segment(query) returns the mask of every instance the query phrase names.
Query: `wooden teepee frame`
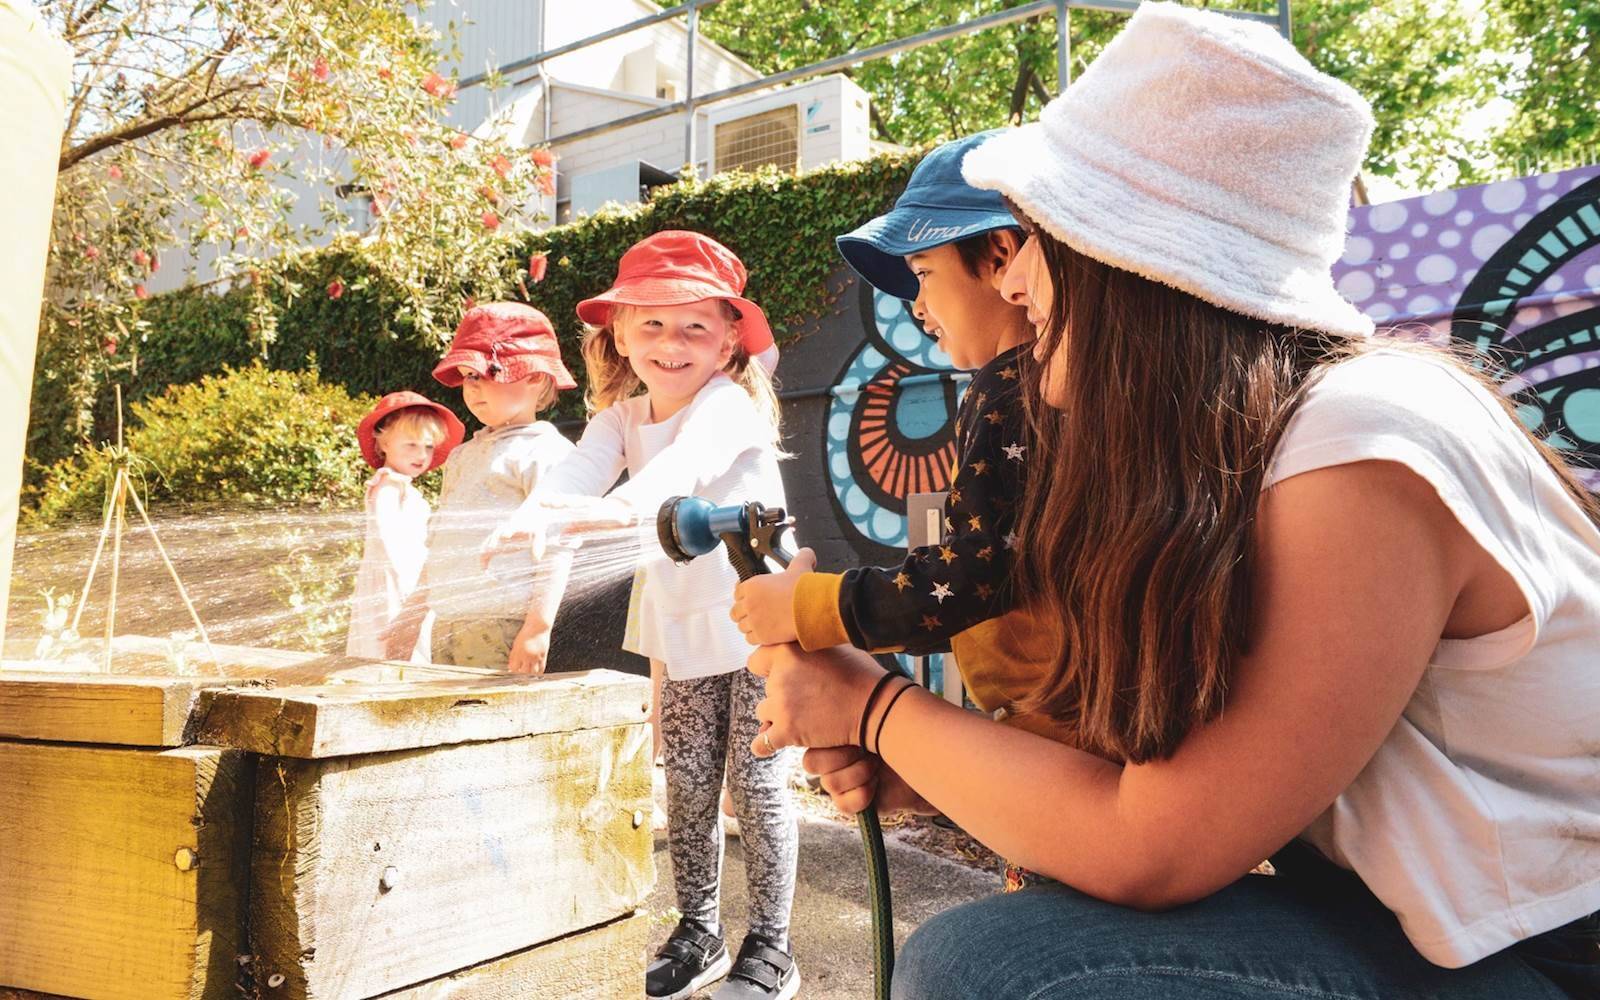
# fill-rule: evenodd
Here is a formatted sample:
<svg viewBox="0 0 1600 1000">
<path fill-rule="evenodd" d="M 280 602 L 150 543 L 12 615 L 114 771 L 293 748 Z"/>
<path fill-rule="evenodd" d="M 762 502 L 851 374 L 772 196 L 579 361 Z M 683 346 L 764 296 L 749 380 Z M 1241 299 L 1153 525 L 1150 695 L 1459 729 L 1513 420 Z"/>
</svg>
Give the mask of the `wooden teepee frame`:
<svg viewBox="0 0 1600 1000">
<path fill-rule="evenodd" d="M 130 499 L 149 534 L 207 650 L 215 660 L 207 632 L 163 544 L 131 479 L 129 469 L 131 454 L 124 445 L 121 388 L 116 385 L 117 439 L 112 452 L 115 474 L 108 492 L 102 526 L 95 552 L 71 624 L 71 634 L 78 635 L 78 627 L 108 539 L 112 541 L 109 593 L 105 628 L 104 671 L 110 673 L 118 593 L 122 541 L 126 523 L 126 505 Z"/>
</svg>

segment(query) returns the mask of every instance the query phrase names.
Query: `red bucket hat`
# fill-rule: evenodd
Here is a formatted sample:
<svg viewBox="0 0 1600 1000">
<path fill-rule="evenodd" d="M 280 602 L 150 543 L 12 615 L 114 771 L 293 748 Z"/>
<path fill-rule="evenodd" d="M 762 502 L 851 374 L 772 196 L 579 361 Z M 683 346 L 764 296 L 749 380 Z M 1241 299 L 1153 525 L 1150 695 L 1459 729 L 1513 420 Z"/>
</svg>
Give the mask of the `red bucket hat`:
<svg viewBox="0 0 1600 1000">
<path fill-rule="evenodd" d="M 577 312 L 582 321 L 595 327 L 609 323 L 612 305 L 676 305 L 720 298 L 733 304 L 741 315 L 735 324 L 742 346 L 752 358 L 775 343 L 765 313 L 755 304 L 742 296 L 747 280 L 747 269 L 734 253 L 711 237 L 690 231 L 672 230 L 655 233 L 631 247 L 619 261 L 617 277 L 609 291 L 578 303 Z"/>
<path fill-rule="evenodd" d="M 465 435 L 464 425 L 448 408 L 411 391 L 400 391 L 386 394 L 358 425 L 357 435 L 363 457 L 374 469 L 383 467 L 375 439 L 377 425 L 386 417 L 398 411 L 411 408 L 427 408 L 437 414 L 445 424 L 445 438 L 435 446 L 429 471 L 442 465 L 451 451 L 461 443 Z"/>
<path fill-rule="evenodd" d="M 494 302 L 472 307 L 462 318 L 447 352 L 431 373 L 436 380 L 449 387 L 459 387 L 464 379 L 458 368 L 464 367 L 485 378 L 502 383 L 518 382 L 537 374 L 550 375 L 559 390 L 573 389 L 577 384 L 561 360 L 559 345 L 551 323 L 543 313 L 525 304 L 513 302 Z"/>
</svg>

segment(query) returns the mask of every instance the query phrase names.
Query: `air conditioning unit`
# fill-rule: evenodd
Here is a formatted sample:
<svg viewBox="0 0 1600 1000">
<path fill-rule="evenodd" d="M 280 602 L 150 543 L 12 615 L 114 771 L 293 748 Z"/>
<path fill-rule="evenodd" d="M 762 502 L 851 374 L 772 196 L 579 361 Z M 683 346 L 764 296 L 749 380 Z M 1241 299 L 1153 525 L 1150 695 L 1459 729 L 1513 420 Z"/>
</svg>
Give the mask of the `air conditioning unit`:
<svg viewBox="0 0 1600 1000">
<path fill-rule="evenodd" d="M 741 100 L 717 104 L 707 109 L 706 120 L 713 173 L 771 165 L 785 171 L 799 171 L 842 160 L 864 159 L 872 155 L 868 96 L 856 84 L 839 74 Z"/>
<path fill-rule="evenodd" d="M 790 104 L 719 123 L 714 126 L 714 171 L 719 172 L 738 169 L 753 170 L 762 166 L 771 165 L 792 173 L 800 168 L 801 133 L 800 128 L 801 112 L 797 105 Z"/>
</svg>

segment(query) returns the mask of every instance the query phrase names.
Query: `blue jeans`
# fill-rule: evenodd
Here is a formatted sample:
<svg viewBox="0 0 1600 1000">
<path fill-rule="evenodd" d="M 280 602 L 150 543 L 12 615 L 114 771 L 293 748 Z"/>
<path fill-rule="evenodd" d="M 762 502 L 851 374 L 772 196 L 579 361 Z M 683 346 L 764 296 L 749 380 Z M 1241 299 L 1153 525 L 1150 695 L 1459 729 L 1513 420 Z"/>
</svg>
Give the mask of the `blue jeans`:
<svg viewBox="0 0 1600 1000">
<path fill-rule="evenodd" d="M 1165 912 L 1147 913 L 1107 903 L 1052 882 L 958 906 L 924 923 L 902 947 L 894 971 L 895 1000 L 1268 1000 L 1566 1000 L 1567 994 L 1512 951 L 1501 952 L 1462 969 L 1443 969 L 1422 958 L 1407 941 L 1395 917 L 1350 872 L 1313 867 L 1299 877 L 1280 866 L 1280 876 L 1247 876 L 1206 899 Z"/>
</svg>

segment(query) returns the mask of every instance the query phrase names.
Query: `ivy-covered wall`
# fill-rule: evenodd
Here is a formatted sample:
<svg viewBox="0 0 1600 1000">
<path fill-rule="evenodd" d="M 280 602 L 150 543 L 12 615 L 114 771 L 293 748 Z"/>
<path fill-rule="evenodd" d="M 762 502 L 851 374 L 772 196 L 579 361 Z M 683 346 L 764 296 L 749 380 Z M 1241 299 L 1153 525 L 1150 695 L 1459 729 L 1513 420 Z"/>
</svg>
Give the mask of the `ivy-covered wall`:
<svg viewBox="0 0 1600 1000">
<path fill-rule="evenodd" d="M 28 445 L 30 482 L 38 483 L 43 468 L 111 431 L 113 383 L 120 383 L 128 402 L 261 358 L 271 367 L 293 371 L 317 366 L 323 379 L 364 395 L 410 387 L 454 406 L 466 417 L 458 397 L 432 381 L 429 372 L 444 347 L 398 319 L 399 298 L 365 262 L 358 242 L 300 255 L 257 290 L 245 285 L 226 291 L 193 287 L 153 298 L 140 306 L 139 327 L 128 336 L 107 330 L 102 338 L 44 338 L 36 371 Z M 884 209 L 902 188 L 920 154 L 897 154 L 793 176 L 770 171 L 731 174 L 659 188 L 650 201 L 508 242 L 506 268 L 521 272 L 528 301 L 548 314 L 559 330 L 568 365 L 582 382 L 576 302 L 609 286 L 619 256 L 637 240 L 660 229 L 689 228 L 713 235 L 738 253 L 751 271 L 747 294 L 765 308 L 782 343 L 793 337 L 800 324 L 831 306 L 828 279 L 840 264 L 832 239 Z M 276 320 L 275 338 L 265 346 L 253 327 L 257 291 L 266 296 Z M 83 356 L 96 341 L 119 352 L 106 380 L 92 373 L 107 371 L 104 359 Z M 556 418 L 582 416 L 581 392 L 565 393 Z M 546 254 L 547 275 L 537 284 L 526 274 L 532 254 Z"/>
</svg>

